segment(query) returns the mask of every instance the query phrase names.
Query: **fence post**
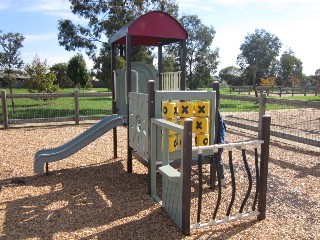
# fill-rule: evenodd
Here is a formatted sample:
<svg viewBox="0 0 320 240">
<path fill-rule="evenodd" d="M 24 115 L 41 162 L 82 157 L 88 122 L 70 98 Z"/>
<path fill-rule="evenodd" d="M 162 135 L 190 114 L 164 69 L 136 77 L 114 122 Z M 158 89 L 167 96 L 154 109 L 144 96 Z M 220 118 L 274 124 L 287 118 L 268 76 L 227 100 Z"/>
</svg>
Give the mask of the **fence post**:
<svg viewBox="0 0 320 240">
<path fill-rule="evenodd" d="M 282 92 L 282 88 L 280 86 L 279 91 L 279 97 L 281 97 Z"/>
<path fill-rule="evenodd" d="M 75 111 L 75 124 L 78 125 L 79 125 L 79 91 L 77 90 L 74 91 L 74 95 Z"/>
<path fill-rule="evenodd" d="M 269 152 L 270 136 L 270 132 L 271 116 L 269 115 L 264 115 L 262 119 L 262 134 L 261 138 L 264 142 L 261 146 L 261 152 L 260 173 L 260 179 L 258 201 L 258 208 L 259 214 L 257 217 L 258 220 L 262 220 L 265 219 L 266 209 L 266 202 L 267 184 L 268 170 Z"/>
<path fill-rule="evenodd" d="M 6 92 L 5 90 L 1 90 L 1 95 L 2 109 L 3 123 L 4 129 L 8 129 L 9 125 L 8 124 L 8 114 L 7 107 L 6 96 Z"/>
<path fill-rule="evenodd" d="M 258 132 L 258 138 L 261 138 L 262 136 L 262 132 L 263 128 L 262 127 L 262 119 L 265 114 L 266 110 L 266 98 L 267 94 L 265 92 L 261 92 L 260 94 L 259 103 L 259 115 Z"/>
<path fill-rule="evenodd" d="M 183 162 L 182 160 L 183 167 L 182 172 L 183 176 L 182 185 L 182 230 L 185 235 L 190 235 L 190 218 L 191 196 L 191 171 L 192 141 L 192 120 L 187 118 L 184 122 L 183 145 L 182 143 L 183 151 Z"/>
</svg>

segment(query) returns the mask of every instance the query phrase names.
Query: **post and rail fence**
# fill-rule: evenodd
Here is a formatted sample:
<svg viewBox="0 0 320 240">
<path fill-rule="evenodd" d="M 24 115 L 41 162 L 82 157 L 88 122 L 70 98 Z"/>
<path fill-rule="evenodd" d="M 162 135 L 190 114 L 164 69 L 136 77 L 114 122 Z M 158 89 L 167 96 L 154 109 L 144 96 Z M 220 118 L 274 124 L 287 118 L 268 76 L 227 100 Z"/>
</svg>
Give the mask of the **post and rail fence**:
<svg viewBox="0 0 320 240">
<path fill-rule="evenodd" d="M 106 116 L 112 114 L 111 109 L 102 109 L 98 111 L 85 111 L 84 114 L 81 114 L 81 110 L 79 102 L 84 98 L 110 98 L 112 93 L 108 92 L 104 93 L 98 92 L 94 92 L 80 93 L 77 89 L 72 93 L 36 93 L 14 94 L 6 94 L 5 90 L 1 90 L 2 116 L 2 124 L 4 129 L 8 129 L 10 125 L 18 124 L 35 123 L 39 123 L 62 122 L 74 121 L 76 125 L 85 120 L 98 120 L 102 119 Z M 51 99 L 59 99 L 58 98 L 73 99 L 73 109 L 66 109 L 60 110 L 50 111 L 49 106 L 42 105 L 39 109 L 32 109 L 28 110 L 28 106 L 25 106 L 26 109 L 20 110 L 16 103 L 16 109 L 9 108 L 7 104 L 7 100 L 10 99 L 16 100 L 19 99 L 40 99 L 45 101 Z M 37 111 L 37 114 L 32 114 L 32 111 Z"/>
<path fill-rule="evenodd" d="M 320 101 L 303 101 L 267 98 L 267 92 L 260 94 L 259 98 L 244 95 L 238 96 L 232 95 L 220 94 L 221 102 L 221 112 L 227 124 L 227 125 L 258 132 L 260 128 L 259 121 L 264 114 L 269 114 L 272 116 L 271 131 L 271 136 L 273 136 L 313 146 L 320 147 Z M 93 112 L 86 109 L 81 109 L 81 99 L 86 98 L 99 98 L 99 102 L 111 97 L 111 93 L 101 93 L 97 92 L 81 93 L 77 91 L 73 93 L 46 93 L 8 94 L 3 90 L 1 91 L 2 113 L 0 120 L 4 129 L 8 129 L 10 125 L 30 123 L 71 122 L 78 124 L 82 121 L 87 120 L 99 120 L 112 113 L 111 108 Z M 22 114 L 12 114 L 12 108 L 6 104 L 8 99 L 44 99 L 71 98 L 73 102 L 74 108 L 70 110 L 60 112 L 56 110 L 48 113 L 42 113 L 40 118 L 33 113 L 37 109 L 24 109 Z M 228 112 L 228 105 L 238 106 L 242 105 L 245 110 L 237 112 L 236 111 Z"/>
<path fill-rule="evenodd" d="M 307 94 L 310 95 L 315 95 L 315 96 L 319 95 L 319 89 L 316 87 L 304 86 L 306 87 L 294 87 L 268 86 L 257 86 L 257 91 L 259 92 L 263 91 L 267 93 L 267 96 L 271 95 L 270 94 L 274 95 L 278 95 L 280 97 L 286 95 L 292 95 L 290 96 L 298 95 L 302 95 L 306 96 Z M 253 91 L 254 93 L 253 86 L 249 85 L 251 86 L 229 86 L 229 91 L 230 93 L 234 92 L 239 94 L 243 93 L 247 93 L 249 96 Z"/>
</svg>

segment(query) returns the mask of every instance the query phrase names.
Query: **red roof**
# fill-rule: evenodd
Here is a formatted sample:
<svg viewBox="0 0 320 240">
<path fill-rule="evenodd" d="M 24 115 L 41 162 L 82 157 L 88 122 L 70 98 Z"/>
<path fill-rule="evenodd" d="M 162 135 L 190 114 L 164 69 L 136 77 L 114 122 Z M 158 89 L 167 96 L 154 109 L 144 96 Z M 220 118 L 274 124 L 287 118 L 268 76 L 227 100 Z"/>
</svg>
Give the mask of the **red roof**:
<svg viewBox="0 0 320 240">
<path fill-rule="evenodd" d="M 126 39 L 126 34 L 131 35 L 131 41 L 132 45 L 153 46 L 157 46 L 159 43 L 166 44 L 183 40 L 188 38 L 188 35 L 186 31 L 177 20 L 168 14 L 164 12 L 160 11 L 152 11 L 145 14 L 130 22 L 113 35 L 109 40 L 109 43 L 115 43 L 125 45 Z"/>
</svg>

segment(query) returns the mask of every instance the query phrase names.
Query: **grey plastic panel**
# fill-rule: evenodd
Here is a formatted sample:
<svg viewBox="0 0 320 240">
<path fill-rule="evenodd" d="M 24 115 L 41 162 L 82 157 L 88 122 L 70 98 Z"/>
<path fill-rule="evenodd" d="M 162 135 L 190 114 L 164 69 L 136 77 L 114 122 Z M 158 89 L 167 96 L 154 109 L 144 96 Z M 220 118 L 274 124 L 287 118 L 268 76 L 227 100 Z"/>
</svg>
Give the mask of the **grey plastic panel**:
<svg viewBox="0 0 320 240">
<path fill-rule="evenodd" d="M 148 94 L 129 92 L 129 122 L 128 126 L 129 132 L 129 146 L 133 148 L 138 154 L 146 159 L 149 159 L 148 152 Z"/>
<path fill-rule="evenodd" d="M 131 69 L 132 69 L 131 80 L 131 92 L 148 93 L 148 80 L 155 80 L 155 89 L 158 90 L 159 86 L 158 74 L 157 70 L 142 62 L 132 62 Z M 122 115 L 126 115 L 127 111 L 126 92 L 126 67 L 116 71 L 116 82 L 115 86 L 116 90 L 116 102 L 117 114 Z M 138 78 L 138 84 L 136 83 Z"/>
</svg>

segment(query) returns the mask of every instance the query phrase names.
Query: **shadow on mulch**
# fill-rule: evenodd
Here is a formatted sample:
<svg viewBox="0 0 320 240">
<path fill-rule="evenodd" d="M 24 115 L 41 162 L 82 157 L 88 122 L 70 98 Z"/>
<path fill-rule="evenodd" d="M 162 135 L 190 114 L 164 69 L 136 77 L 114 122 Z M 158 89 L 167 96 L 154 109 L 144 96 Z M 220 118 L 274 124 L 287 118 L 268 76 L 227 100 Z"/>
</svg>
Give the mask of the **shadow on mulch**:
<svg viewBox="0 0 320 240">
<path fill-rule="evenodd" d="M 159 234 L 160 239 L 165 236 L 170 238 L 170 234 L 162 234 L 172 232 L 175 239 L 184 237 L 161 209 L 155 207 L 155 203 L 151 196 L 147 194 L 147 174 L 129 174 L 124 170 L 123 165 L 119 160 L 108 164 L 75 169 L 62 170 L 51 172 L 48 176 L 43 175 L 5 180 L 4 187 L 17 187 L 22 185 L 34 188 L 30 197 L 22 198 L 13 201 L 3 202 L 6 206 L 6 215 L 3 230 L 6 239 L 26 239 L 30 238 L 45 239 L 53 239 L 58 232 L 71 233 L 79 230 L 97 228 L 97 233 L 91 236 L 99 236 L 105 239 L 118 239 L 122 237 L 130 240 L 130 232 L 133 239 L 140 235 L 144 236 L 155 237 Z M 115 223 L 115 227 L 110 228 L 99 233 L 99 227 L 113 223 L 119 219 L 122 223 Z M 50 190 L 38 190 L 44 187 L 50 187 Z M 159 221 L 165 224 L 153 224 Z M 157 210 L 148 211 L 151 207 Z M 131 220 L 130 219 L 133 215 L 138 215 Z M 148 212 L 141 214 L 144 210 Z"/>
<path fill-rule="evenodd" d="M 56 239 L 62 233 L 77 239 L 90 239 L 94 238 L 103 239 L 177 239 L 190 238 L 197 239 L 204 236 L 220 239 L 233 236 L 252 226 L 257 221 L 253 221 L 225 226 L 221 228 L 212 228 L 193 231 L 192 237 L 185 237 L 169 217 L 147 192 L 147 174 L 127 174 L 120 159 L 111 163 L 95 165 L 82 168 L 53 171 L 47 176 L 43 174 L 29 177 L 7 179 L 2 182 L 3 187 L 21 187 L 26 186 L 31 188 L 32 194 L 28 197 L 17 199 L 13 201 L 2 202 L 6 210 L 6 216 L 3 225 L 3 232 L 5 239 L 27 239 L 31 238 L 44 239 Z"/>
</svg>

